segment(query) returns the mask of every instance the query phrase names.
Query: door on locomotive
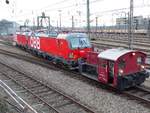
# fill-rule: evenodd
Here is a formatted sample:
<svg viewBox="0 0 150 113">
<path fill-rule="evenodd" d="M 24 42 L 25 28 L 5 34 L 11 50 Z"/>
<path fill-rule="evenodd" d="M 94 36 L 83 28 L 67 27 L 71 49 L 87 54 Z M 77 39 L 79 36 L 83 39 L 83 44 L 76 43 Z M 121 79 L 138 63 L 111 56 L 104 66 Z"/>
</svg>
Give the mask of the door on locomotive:
<svg viewBox="0 0 150 113">
<path fill-rule="evenodd" d="M 99 80 L 104 83 L 108 83 L 112 84 L 114 79 L 114 62 L 110 60 L 103 59 L 99 59 L 98 70 L 98 75 L 99 73 L 98 78 Z"/>
<path fill-rule="evenodd" d="M 106 83 L 108 82 L 108 61 L 104 59 L 99 59 L 98 72 L 99 76 L 98 74 L 98 78 L 101 82 Z"/>
<path fill-rule="evenodd" d="M 114 77 L 114 68 L 115 62 L 113 61 L 109 61 L 108 64 L 108 69 L 109 67 L 108 72 L 109 78 L 108 79 L 109 83 L 113 83 Z"/>
</svg>

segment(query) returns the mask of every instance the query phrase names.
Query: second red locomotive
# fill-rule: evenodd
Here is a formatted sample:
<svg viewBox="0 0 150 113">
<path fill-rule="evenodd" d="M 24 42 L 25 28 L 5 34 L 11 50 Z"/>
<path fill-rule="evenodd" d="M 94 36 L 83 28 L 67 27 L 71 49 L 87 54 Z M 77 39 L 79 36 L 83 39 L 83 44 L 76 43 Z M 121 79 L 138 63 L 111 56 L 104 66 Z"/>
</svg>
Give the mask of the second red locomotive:
<svg viewBox="0 0 150 113">
<path fill-rule="evenodd" d="M 109 49 L 104 51 L 100 53 L 94 52 L 89 52 L 87 55 L 87 59 L 85 63 L 81 63 L 79 68 L 82 75 L 86 76 L 93 79 L 112 86 L 120 90 L 123 90 L 130 87 L 142 84 L 149 75 L 148 74 L 145 70 L 145 62 L 146 54 L 142 52 L 139 51 L 129 50 L 122 48 L 118 48 L 114 49 Z"/>
</svg>

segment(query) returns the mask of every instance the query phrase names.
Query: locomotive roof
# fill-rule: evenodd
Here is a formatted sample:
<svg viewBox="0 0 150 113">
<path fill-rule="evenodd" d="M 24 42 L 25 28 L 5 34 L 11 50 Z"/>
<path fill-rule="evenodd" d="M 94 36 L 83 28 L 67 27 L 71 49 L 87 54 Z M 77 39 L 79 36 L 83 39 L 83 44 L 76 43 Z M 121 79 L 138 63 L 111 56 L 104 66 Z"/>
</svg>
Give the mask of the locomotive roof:
<svg viewBox="0 0 150 113">
<path fill-rule="evenodd" d="M 115 61 L 120 57 L 125 54 L 132 52 L 136 52 L 134 50 L 130 50 L 122 48 L 117 48 L 115 49 L 109 49 L 102 52 L 97 56 L 100 58 L 101 58 L 109 60 Z"/>
<path fill-rule="evenodd" d="M 31 35 L 33 33 L 30 31 L 25 31 L 23 32 L 16 32 L 16 34 L 27 35 Z"/>
<path fill-rule="evenodd" d="M 57 38 L 63 39 L 67 39 L 73 37 L 74 38 L 75 37 L 79 38 L 77 37 L 86 37 L 88 36 L 84 33 L 62 33 L 58 35 Z"/>
</svg>

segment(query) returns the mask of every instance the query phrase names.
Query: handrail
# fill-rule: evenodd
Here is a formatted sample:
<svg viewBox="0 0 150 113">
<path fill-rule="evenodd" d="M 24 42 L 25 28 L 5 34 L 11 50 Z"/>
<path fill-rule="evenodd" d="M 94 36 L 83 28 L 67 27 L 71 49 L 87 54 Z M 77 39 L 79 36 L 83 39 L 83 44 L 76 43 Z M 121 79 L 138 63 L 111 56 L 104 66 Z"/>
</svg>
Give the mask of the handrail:
<svg viewBox="0 0 150 113">
<path fill-rule="evenodd" d="M 23 111 L 27 110 L 31 110 L 31 112 L 35 113 L 39 113 L 37 111 L 28 104 L 14 92 L 8 85 L 1 80 L 0 81 L 0 87 L 2 87 L 7 94 L 20 106 Z"/>
</svg>

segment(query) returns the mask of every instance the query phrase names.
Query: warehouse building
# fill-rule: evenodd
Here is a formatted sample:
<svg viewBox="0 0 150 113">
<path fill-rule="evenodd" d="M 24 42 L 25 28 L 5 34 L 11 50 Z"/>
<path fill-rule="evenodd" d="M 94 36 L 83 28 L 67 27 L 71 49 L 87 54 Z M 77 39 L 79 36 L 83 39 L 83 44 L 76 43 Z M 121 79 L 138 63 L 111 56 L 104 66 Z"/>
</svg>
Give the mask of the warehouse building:
<svg viewBox="0 0 150 113">
<path fill-rule="evenodd" d="M 19 24 L 18 24 L 15 22 L 13 22 L 5 20 L 1 20 L 0 23 L 0 35 L 11 35 L 15 34 L 16 30 L 19 28 Z"/>
</svg>

